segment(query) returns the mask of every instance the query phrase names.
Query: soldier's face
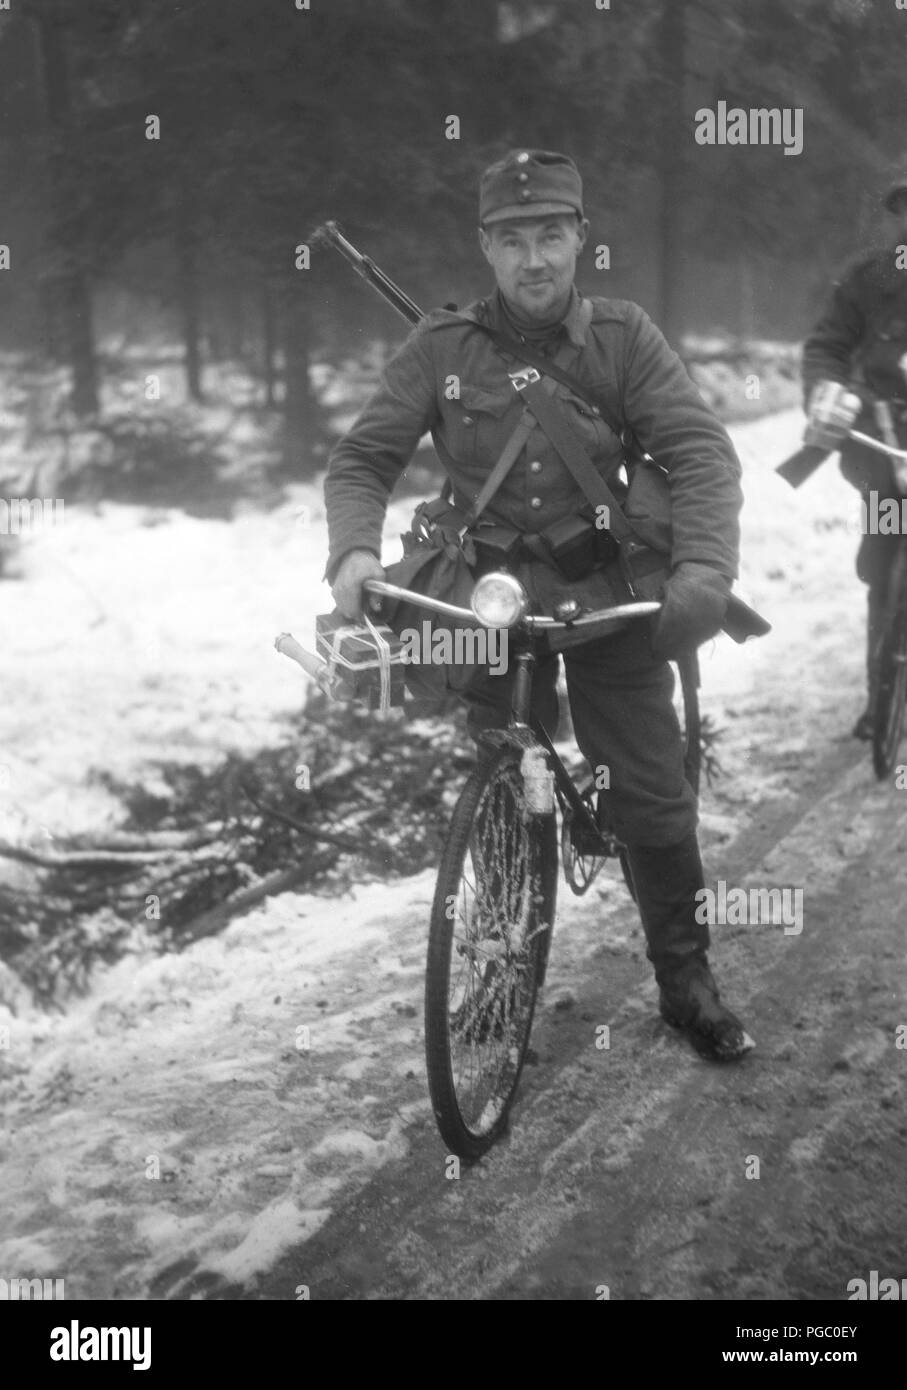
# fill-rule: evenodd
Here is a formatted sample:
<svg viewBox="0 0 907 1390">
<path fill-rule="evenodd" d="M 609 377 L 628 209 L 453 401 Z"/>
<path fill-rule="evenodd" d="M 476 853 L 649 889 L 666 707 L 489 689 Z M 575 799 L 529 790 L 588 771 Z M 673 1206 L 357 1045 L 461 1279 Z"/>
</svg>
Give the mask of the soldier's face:
<svg viewBox="0 0 907 1390">
<path fill-rule="evenodd" d="M 493 269 L 498 286 L 507 301 L 526 319 L 549 323 L 566 307 L 574 278 L 577 257 L 585 242 L 589 224 L 567 213 L 546 218 L 521 219 L 493 224 L 487 229 L 479 228 L 480 245 L 486 258 Z"/>
</svg>

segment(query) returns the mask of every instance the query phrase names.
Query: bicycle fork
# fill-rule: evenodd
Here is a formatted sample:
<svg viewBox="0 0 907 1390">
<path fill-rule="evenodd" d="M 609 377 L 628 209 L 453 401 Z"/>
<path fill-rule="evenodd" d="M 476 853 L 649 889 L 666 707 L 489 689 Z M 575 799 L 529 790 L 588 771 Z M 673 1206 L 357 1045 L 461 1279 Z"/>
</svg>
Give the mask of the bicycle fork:
<svg viewBox="0 0 907 1390">
<path fill-rule="evenodd" d="M 521 727 L 529 727 L 531 707 L 532 681 L 536 663 L 536 656 L 529 648 L 518 652 L 516 659 L 516 669 L 511 704 L 511 710 L 514 722 Z"/>
</svg>

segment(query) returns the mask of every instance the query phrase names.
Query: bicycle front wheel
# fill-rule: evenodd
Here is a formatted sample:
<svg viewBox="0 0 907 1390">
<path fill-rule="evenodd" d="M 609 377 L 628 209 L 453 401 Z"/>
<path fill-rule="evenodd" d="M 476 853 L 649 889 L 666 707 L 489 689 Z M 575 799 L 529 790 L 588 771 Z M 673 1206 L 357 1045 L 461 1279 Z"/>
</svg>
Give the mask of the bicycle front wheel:
<svg viewBox="0 0 907 1390">
<path fill-rule="evenodd" d="M 555 911 L 558 865 L 555 813 L 542 816 L 527 811 L 521 769 L 521 750 L 507 746 L 483 759 L 470 777 L 455 807 L 437 881 L 430 926 L 425 1003 L 426 1059 L 431 1100 L 441 1136 L 457 1156 L 473 1161 L 486 1152 L 504 1130 L 525 1058 L 539 985 L 543 977 Z"/>
<path fill-rule="evenodd" d="M 907 687 L 907 615 L 900 607 L 883 639 L 879 662 L 878 684 L 873 723 L 873 764 L 878 779 L 888 777 L 893 769 L 902 735 Z"/>
</svg>

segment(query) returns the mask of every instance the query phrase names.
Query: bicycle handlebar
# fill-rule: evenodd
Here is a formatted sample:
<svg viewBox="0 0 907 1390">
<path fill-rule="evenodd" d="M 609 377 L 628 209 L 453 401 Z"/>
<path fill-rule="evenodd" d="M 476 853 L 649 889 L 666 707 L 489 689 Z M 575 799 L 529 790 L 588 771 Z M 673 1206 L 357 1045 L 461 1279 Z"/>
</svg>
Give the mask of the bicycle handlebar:
<svg viewBox="0 0 907 1390">
<path fill-rule="evenodd" d="M 465 609 L 440 600 L 436 600 L 385 581 L 365 580 L 362 585 L 365 590 L 379 597 L 388 597 L 415 603 L 447 616 L 466 619 L 472 622 L 476 622 L 475 615 L 471 609 Z"/>
<path fill-rule="evenodd" d="M 616 622 L 631 618 L 648 616 L 659 611 L 662 605 L 654 601 L 642 601 L 618 605 L 589 613 L 584 613 L 569 622 L 541 615 L 527 615 L 516 624 L 532 631 L 543 632 L 550 635 L 586 627 L 611 620 Z M 474 624 L 481 621 L 474 612 L 383 581 L 365 580 L 363 586 L 364 590 L 379 597 L 388 597 L 410 602 L 450 617 L 460 618 Z"/>
<path fill-rule="evenodd" d="M 601 624 L 623 623 L 627 619 L 651 615 L 662 607 L 659 602 L 634 602 L 583 614 L 569 623 L 540 615 L 525 616 L 515 625 L 531 631 L 551 635 L 589 629 Z M 326 695 L 333 698 L 338 694 L 340 683 L 325 658 L 304 648 L 290 633 L 281 633 L 275 640 L 274 645 L 277 651 L 294 661 L 317 682 Z M 480 621 L 474 611 L 449 604 L 383 581 L 368 580 L 362 585 L 365 590 L 380 597 L 390 597 L 412 602 L 450 617 L 460 618 L 472 623 Z"/>
<path fill-rule="evenodd" d="M 861 431 L 850 429 L 847 437 L 876 451 L 887 455 L 907 465 L 907 450 L 893 447 L 877 437 L 868 435 Z"/>
<path fill-rule="evenodd" d="M 804 444 L 801 448 L 778 466 L 776 470 L 792 487 L 797 488 L 840 446 Z M 889 444 L 876 436 L 851 428 L 841 440 L 849 439 L 889 457 L 892 461 L 897 485 L 901 491 L 907 492 L 907 451 Z"/>
</svg>

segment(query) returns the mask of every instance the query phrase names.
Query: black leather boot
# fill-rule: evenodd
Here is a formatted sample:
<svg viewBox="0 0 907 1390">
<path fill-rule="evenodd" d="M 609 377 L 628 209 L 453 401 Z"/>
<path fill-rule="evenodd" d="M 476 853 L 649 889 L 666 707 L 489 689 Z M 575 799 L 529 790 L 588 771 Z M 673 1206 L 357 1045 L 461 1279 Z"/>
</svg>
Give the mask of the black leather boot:
<svg viewBox="0 0 907 1390">
<path fill-rule="evenodd" d="M 647 956 L 653 965 L 660 992 L 660 1012 L 667 1022 L 686 1031 L 699 1051 L 716 1060 L 736 1060 L 754 1046 L 737 1017 L 722 1004 L 708 964 L 709 932 L 707 924 L 696 920 L 696 892 L 703 887 L 703 873 L 696 834 L 692 834 L 674 846 L 629 849 L 628 854 L 640 914 L 648 945 Z"/>
</svg>

